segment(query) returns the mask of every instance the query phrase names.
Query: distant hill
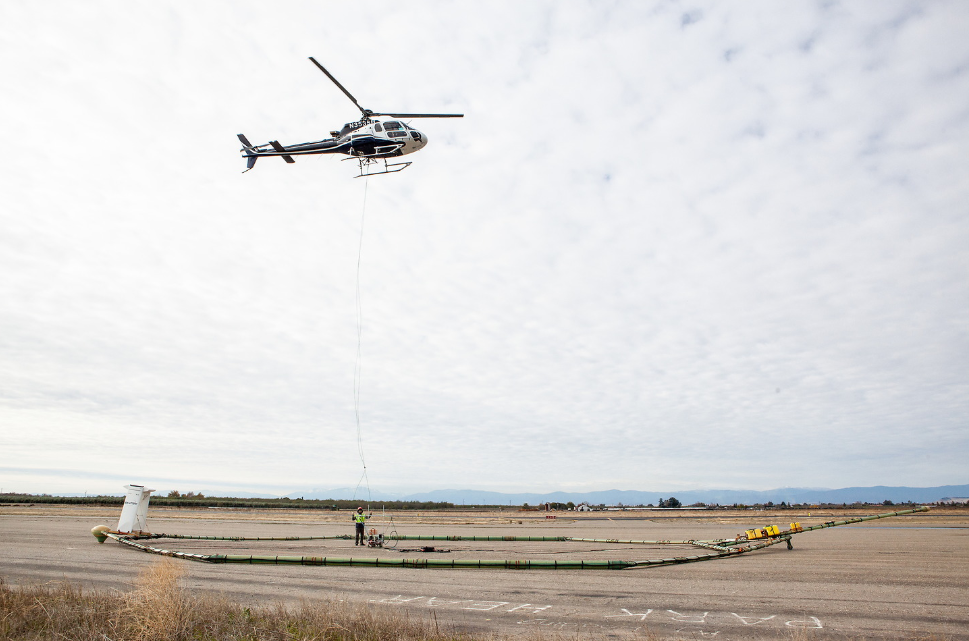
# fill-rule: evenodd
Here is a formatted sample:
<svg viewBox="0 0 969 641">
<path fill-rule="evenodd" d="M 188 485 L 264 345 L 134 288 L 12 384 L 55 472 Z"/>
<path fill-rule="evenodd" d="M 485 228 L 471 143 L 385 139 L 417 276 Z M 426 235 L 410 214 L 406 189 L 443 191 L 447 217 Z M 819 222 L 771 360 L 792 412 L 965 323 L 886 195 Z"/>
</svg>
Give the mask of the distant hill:
<svg viewBox="0 0 969 641">
<path fill-rule="evenodd" d="M 411 494 L 398 494 L 374 491 L 371 496 L 371 501 L 426 501 L 473 505 L 520 505 L 527 503 L 533 505 L 546 502 L 603 504 L 608 505 L 656 505 L 661 498 L 676 497 L 684 506 L 699 502 L 719 505 L 778 503 L 849 503 L 860 502 L 879 503 L 889 500 L 896 503 L 908 502 L 925 503 L 935 502 L 947 497 L 969 497 L 969 485 L 949 485 L 927 488 L 882 486 L 833 489 L 817 488 L 781 488 L 763 491 L 737 490 L 644 491 L 628 490 L 610 490 L 589 492 L 505 493 L 474 490 L 440 490 Z M 349 487 L 289 493 L 289 497 L 302 497 L 306 499 L 350 499 L 367 500 L 367 494 Z"/>
</svg>

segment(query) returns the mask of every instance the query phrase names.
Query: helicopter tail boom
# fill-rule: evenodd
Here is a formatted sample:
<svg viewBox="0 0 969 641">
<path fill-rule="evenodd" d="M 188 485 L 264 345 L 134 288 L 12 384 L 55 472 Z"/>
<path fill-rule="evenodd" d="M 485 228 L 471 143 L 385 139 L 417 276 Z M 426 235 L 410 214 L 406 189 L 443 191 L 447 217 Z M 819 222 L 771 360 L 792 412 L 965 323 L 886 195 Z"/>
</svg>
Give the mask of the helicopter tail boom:
<svg viewBox="0 0 969 641">
<path fill-rule="evenodd" d="M 268 145 L 275 151 L 267 153 L 265 147 L 254 147 L 243 134 L 237 134 L 238 138 L 243 145 L 243 155 L 247 160 L 247 168 L 243 173 L 252 169 L 254 166 L 258 157 L 265 155 L 273 155 L 281 157 L 287 163 L 294 163 L 295 161 L 291 155 L 286 152 L 289 151 L 277 141 L 271 141 Z"/>
</svg>

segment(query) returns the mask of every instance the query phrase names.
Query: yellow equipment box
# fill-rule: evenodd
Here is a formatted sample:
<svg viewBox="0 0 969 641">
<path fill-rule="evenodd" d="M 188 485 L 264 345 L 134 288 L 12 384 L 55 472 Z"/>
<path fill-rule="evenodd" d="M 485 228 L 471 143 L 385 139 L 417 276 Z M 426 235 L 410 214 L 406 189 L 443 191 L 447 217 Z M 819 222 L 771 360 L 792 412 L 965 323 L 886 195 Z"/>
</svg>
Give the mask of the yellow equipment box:
<svg viewBox="0 0 969 641">
<path fill-rule="evenodd" d="M 752 540 L 776 536 L 780 534 L 779 527 L 772 525 L 768 525 L 763 528 L 753 529 L 744 531 L 748 540 Z"/>
<path fill-rule="evenodd" d="M 803 528 L 799 522 L 795 522 L 790 524 L 790 531 L 795 532 L 802 532 Z"/>
</svg>

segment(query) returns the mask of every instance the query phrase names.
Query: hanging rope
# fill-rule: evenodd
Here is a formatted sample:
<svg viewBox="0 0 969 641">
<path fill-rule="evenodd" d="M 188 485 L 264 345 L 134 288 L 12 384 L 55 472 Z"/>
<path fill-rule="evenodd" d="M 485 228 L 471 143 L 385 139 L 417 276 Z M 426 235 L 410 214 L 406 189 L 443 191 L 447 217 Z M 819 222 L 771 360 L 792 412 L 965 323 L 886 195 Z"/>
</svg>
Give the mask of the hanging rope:
<svg viewBox="0 0 969 641">
<path fill-rule="evenodd" d="M 362 310 L 360 280 L 363 240 L 368 187 L 368 178 L 365 177 L 363 203 L 361 214 L 360 230 L 356 276 L 357 343 L 356 359 L 354 373 L 354 408 L 357 436 L 358 451 L 362 468 L 362 474 L 354 492 L 353 499 L 355 499 L 361 485 L 365 483 L 367 491 L 367 511 L 370 512 L 370 504 L 372 499 L 364 452 L 360 416 L 360 394 L 362 366 L 361 352 L 362 340 Z"/>
<path fill-rule="evenodd" d="M 361 461 L 362 473 L 353 494 L 353 500 L 355 500 L 362 484 L 365 484 L 367 492 L 367 512 L 371 513 L 372 496 L 365 458 L 360 417 L 360 394 L 362 374 L 362 306 L 360 280 L 362 257 L 362 251 L 369 178 L 365 176 L 363 203 L 361 214 L 360 230 L 356 276 L 357 343 L 356 360 L 354 372 L 354 408 L 357 436 L 358 453 Z M 396 525 L 392 513 L 390 517 L 390 537 L 397 537 Z M 396 548 L 398 541 L 394 538 L 392 547 Z"/>
</svg>

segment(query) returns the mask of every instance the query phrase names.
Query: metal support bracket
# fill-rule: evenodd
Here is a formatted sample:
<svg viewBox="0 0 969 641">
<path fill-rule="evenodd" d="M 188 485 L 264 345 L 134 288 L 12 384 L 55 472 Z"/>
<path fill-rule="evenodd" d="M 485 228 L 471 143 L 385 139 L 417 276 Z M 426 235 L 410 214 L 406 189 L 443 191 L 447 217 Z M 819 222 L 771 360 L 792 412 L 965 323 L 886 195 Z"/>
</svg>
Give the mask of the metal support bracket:
<svg viewBox="0 0 969 641">
<path fill-rule="evenodd" d="M 379 170 L 378 161 L 382 159 L 363 157 L 358 157 L 359 167 L 359 173 L 356 177 L 362 177 L 400 172 L 408 167 L 413 163 L 409 161 L 398 163 L 388 163 L 387 158 L 383 158 L 384 170 Z M 370 168 L 374 165 L 378 165 L 377 170 Z M 345 160 L 349 160 L 352 158 L 346 158 Z"/>
</svg>

